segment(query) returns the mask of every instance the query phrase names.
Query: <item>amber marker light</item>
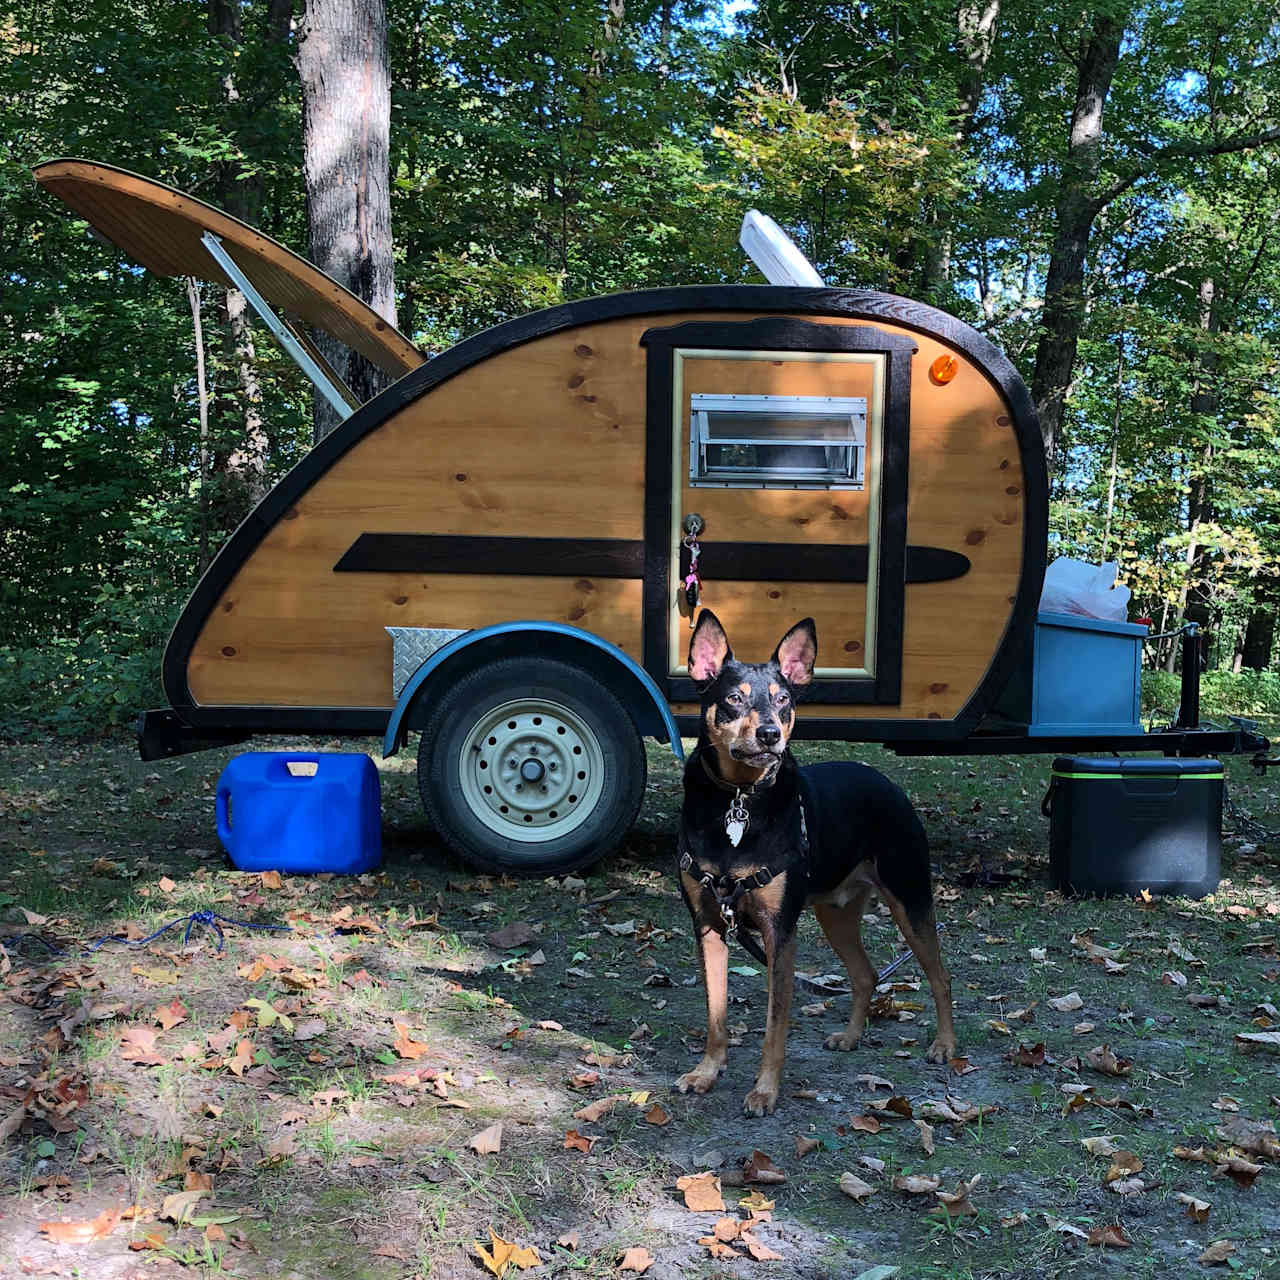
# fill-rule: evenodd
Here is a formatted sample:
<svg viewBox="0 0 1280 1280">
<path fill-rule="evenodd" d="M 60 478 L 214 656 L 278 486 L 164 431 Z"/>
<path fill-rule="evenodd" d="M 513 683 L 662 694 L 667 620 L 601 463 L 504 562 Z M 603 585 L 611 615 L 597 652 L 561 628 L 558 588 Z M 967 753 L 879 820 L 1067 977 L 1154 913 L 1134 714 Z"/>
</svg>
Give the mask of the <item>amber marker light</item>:
<svg viewBox="0 0 1280 1280">
<path fill-rule="evenodd" d="M 944 385 L 953 380 L 959 369 L 959 362 L 953 355 L 943 354 L 936 358 L 930 366 L 930 376 L 934 382 Z"/>
</svg>

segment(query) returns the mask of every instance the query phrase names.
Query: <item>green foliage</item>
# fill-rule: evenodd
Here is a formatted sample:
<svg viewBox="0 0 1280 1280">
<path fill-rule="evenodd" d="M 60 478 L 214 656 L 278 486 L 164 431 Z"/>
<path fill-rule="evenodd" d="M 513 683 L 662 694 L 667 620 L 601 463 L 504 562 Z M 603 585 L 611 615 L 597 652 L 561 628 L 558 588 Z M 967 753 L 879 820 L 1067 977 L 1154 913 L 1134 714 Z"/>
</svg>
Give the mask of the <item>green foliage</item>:
<svg viewBox="0 0 1280 1280">
<path fill-rule="evenodd" d="M 1280 718 L 1280 672 L 1244 670 L 1240 672 L 1218 670 L 1203 673 L 1201 683 L 1201 718 L 1223 720 L 1229 716 Z M 1166 713 L 1171 719 L 1179 707 L 1181 676 L 1163 671 L 1145 671 L 1141 674 L 1143 715 Z"/>
<path fill-rule="evenodd" d="M 1060 0 L 1005 0 L 985 63 L 959 25 L 985 8 L 938 0 L 879 0 L 851 7 L 773 0 L 734 13 L 696 1 L 388 0 L 392 78 L 392 193 L 400 326 L 433 352 L 501 320 L 574 297 L 654 286 L 757 279 L 735 243 L 742 212 L 756 205 L 784 223 L 832 284 L 879 287 L 937 303 L 988 334 L 1029 378 L 1040 325 L 1080 53 L 1093 13 Z M 202 310 L 212 407 L 207 438 L 200 439 L 189 304 L 183 283 L 140 271 L 31 182 L 31 167 L 60 154 L 105 160 L 191 191 L 305 251 L 299 94 L 290 35 L 272 34 L 269 0 L 239 3 L 240 39 L 212 34 L 207 6 L 90 0 L 73 5 L 6 6 L 1 44 L 0 224 L 7 266 L 0 281 L 0 703 L 5 717 L 88 729 L 160 700 L 155 671 L 168 625 L 204 565 L 245 512 L 250 495 L 231 465 L 251 414 L 237 352 L 222 334 L 219 289 L 205 288 Z M 1119 561 L 1139 613 L 1169 630 L 1190 613 L 1215 631 L 1220 663 L 1231 665 L 1233 640 L 1280 602 L 1280 147 L 1214 148 L 1280 121 L 1280 54 L 1272 10 L 1242 0 L 1154 0 L 1110 7 L 1125 33 L 1107 108 L 1099 184 L 1109 187 L 1085 263 L 1084 323 L 1053 482 L 1051 553 Z M 268 481 L 284 473 L 308 446 L 311 392 L 261 334 L 256 339 Z M 1266 679 L 1225 680 L 1224 708 L 1272 707 Z"/>
</svg>

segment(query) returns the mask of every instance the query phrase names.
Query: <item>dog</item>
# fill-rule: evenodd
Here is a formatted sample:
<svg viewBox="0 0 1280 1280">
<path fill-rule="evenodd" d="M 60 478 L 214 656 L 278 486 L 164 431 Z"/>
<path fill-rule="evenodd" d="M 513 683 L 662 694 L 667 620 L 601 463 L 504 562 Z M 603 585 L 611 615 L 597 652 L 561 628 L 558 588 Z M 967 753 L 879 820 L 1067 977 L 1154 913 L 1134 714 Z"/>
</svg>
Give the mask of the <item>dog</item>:
<svg viewBox="0 0 1280 1280">
<path fill-rule="evenodd" d="M 726 1066 L 728 933 L 736 924 L 740 940 L 768 966 L 768 1011 L 760 1072 L 742 1107 L 756 1117 L 774 1112 L 778 1097 L 792 997 L 797 924 L 805 906 L 811 906 L 824 933 L 848 971 L 853 1006 L 846 1029 L 825 1039 L 825 1048 L 849 1052 L 860 1042 L 877 979 L 860 938 L 861 918 L 872 893 L 879 895 L 928 978 L 937 1011 L 937 1035 L 927 1052 L 928 1061 L 940 1064 L 954 1055 L 956 1046 L 949 975 L 940 956 L 935 921 L 928 844 L 921 821 L 904 792 L 875 769 L 850 761 L 798 767 L 787 746 L 795 721 L 795 692 L 811 682 L 817 655 L 816 626 L 808 617 L 787 631 L 767 663 L 735 661 L 725 630 L 711 610 L 703 610 L 691 637 L 687 667 L 702 700 L 699 743 L 686 765 L 677 854 L 681 892 L 692 918 L 707 1000 L 708 1028 L 703 1059 L 675 1082 L 680 1092 L 706 1093 Z"/>
</svg>

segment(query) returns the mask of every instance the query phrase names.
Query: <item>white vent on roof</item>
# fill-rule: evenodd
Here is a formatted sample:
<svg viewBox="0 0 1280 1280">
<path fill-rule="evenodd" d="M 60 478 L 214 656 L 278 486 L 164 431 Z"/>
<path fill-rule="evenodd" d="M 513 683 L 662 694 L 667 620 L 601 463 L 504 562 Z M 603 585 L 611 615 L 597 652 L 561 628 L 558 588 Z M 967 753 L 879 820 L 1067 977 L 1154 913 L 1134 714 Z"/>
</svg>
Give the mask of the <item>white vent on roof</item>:
<svg viewBox="0 0 1280 1280">
<path fill-rule="evenodd" d="M 740 233 L 740 245 L 770 283 L 777 285 L 824 287 L 824 281 L 793 241 L 773 219 L 752 208 L 744 216 Z"/>
</svg>

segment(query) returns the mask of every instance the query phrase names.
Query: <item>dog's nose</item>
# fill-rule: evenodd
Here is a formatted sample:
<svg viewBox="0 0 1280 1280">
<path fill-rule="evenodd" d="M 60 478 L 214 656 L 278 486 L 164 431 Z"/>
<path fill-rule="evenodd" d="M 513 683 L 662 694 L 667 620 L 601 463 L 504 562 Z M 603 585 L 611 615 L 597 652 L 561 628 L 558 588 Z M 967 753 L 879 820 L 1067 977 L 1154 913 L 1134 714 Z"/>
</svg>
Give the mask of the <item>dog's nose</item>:
<svg viewBox="0 0 1280 1280">
<path fill-rule="evenodd" d="M 772 725 L 762 725 L 757 728 L 755 736 L 758 742 L 766 747 L 774 746 L 781 740 L 781 731 L 779 727 Z"/>
</svg>

